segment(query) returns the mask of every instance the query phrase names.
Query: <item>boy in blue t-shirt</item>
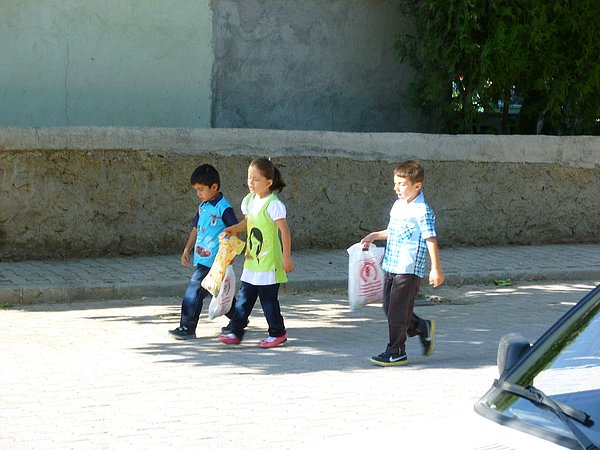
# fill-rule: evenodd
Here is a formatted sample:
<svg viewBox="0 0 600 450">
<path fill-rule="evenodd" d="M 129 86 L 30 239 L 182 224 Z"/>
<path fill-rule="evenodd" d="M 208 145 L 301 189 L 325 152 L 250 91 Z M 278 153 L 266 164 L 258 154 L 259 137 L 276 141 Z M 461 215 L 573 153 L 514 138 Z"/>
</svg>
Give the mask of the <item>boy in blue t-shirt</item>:
<svg viewBox="0 0 600 450">
<path fill-rule="evenodd" d="M 388 227 L 384 230 L 368 234 L 362 241 L 366 247 L 375 240 L 387 240 L 382 267 L 385 273 L 383 299 L 383 308 L 388 320 L 389 340 L 386 351 L 369 359 L 377 365 L 384 366 L 404 365 L 408 362 L 405 347 L 407 336 L 420 336 L 424 356 L 430 356 L 435 346 L 435 323 L 431 320 L 423 320 L 413 312 L 414 302 L 419 290 L 421 280 L 424 276 L 427 252 L 431 260 L 431 270 L 429 276 L 429 284 L 436 288 L 443 283 L 445 278 L 441 267 L 435 229 L 435 216 L 433 211 L 425 201 L 422 191 L 424 176 L 424 171 L 421 165 L 413 161 L 407 161 L 394 168 L 394 189 L 398 198 L 391 209 Z"/>
<path fill-rule="evenodd" d="M 210 294 L 201 285 L 202 280 L 206 277 L 216 257 L 219 247 L 219 234 L 226 228 L 237 224 L 238 220 L 232 207 L 220 191 L 220 178 L 219 173 L 212 165 L 204 164 L 196 168 L 192 174 L 190 181 L 201 202 L 193 222 L 193 226 L 181 257 L 181 263 L 187 267 L 190 263 L 190 253 L 193 249 L 193 263 L 195 268 L 188 286 L 184 294 L 181 309 L 180 326 L 168 332 L 178 339 L 188 339 L 197 337 L 195 332 L 205 297 Z M 231 310 L 225 315 L 230 318 L 233 314 L 235 303 L 235 298 Z"/>
</svg>

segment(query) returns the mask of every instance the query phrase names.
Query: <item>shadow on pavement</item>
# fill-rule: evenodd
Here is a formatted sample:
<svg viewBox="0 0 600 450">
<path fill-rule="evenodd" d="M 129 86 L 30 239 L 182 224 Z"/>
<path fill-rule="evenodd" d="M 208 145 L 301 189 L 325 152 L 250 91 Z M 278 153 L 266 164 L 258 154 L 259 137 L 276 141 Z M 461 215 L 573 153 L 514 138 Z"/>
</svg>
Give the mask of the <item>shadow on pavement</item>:
<svg viewBox="0 0 600 450">
<path fill-rule="evenodd" d="M 495 366 L 498 341 L 506 333 L 519 332 L 532 342 L 591 288 L 583 283 L 557 284 L 522 283 L 500 288 L 492 286 L 476 286 L 438 290 L 447 301 L 440 303 L 419 303 L 414 312 L 423 317 L 435 320 L 437 325 L 436 350 L 430 358 L 422 356 L 418 338 L 408 339 L 407 349 L 410 365 L 384 369 L 373 366 L 369 358 L 385 350 L 387 342 L 387 322 L 379 303 L 351 311 L 344 293 L 284 294 L 280 296 L 282 311 L 290 339 L 281 347 L 265 350 L 257 347 L 259 341 L 267 336 L 267 325 L 258 302 L 252 314 L 244 341 L 239 346 L 226 346 L 218 340 L 220 328 L 228 322 L 225 316 L 210 322 L 207 318 L 208 301 L 204 304 L 196 339 L 188 341 L 178 341 L 170 337 L 167 331 L 178 326 L 181 300 L 173 297 L 55 305 L 37 305 L 26 307 L 25 311 L 73 312 L 74 320 L 91 320 L 114 324 L 129 322 L 144 327 L 145 344 L 138 340 L 124 351 L 148 356 L 150 363 L 187 364 L 200 367 L 219 367 L 225 373 L 254 374 L 300 374 L 323 371 L 381 370 L 466 369 Z M 127 340 L 126 335 L 119 336 L 121 326 L 108 327 L 118 340 Z"/>
<path fill-rule="evenodd" d="M 136 352 L 151 356 L 154 362 L 190 364 L 196 366 L 219 366 L 228 373 L 251 374 L 298 374 L 322 371 L 373 370 L 418 370 L 426 368 L 470 368 L 495 365 L 497 343 L 500 335 L 489 327 L 478 326 L 469 328 L 472 316 L 468 309 L 476 306 L 436 305 L 416 308 L 417 314 L 434 319 L 437 324 L 437 350 L 430 359 L 422 356 L 418 338 L 411 338 L 407 344 L 410 365 L 386 369 L 374 366 L 368 358 L 383 352 L 387 343 L 387 323 L 380 305 L 370 305 L 355 311 L 349 311 L 346 297 L 330 294 L 317 294 L 310 296 L 281 297 L 282 310 L 290 338 L 283 346 L 268 350 L 258 348 L 258 342 L 267 335 L 267 325 L 258 302 L 250 318 L 250 323 L 242 345 L 226 346 L 218 340 L 219 328 L 227 323 L 226 319 L 210 321 L 206 318 L 206 305 L 197 331 L 198 339 L 183 341 L 171 340 L 167 335 L 167 330 L 176 327 L 179 319 L 179 304 L 166 306 L 161 314 L 133 316 L 120 315 L 88 317 L 95 320 L 116 321 L 135 321 L 141 325 L 158 326 L 166 339 L 135 348 Z"/>
</svg>

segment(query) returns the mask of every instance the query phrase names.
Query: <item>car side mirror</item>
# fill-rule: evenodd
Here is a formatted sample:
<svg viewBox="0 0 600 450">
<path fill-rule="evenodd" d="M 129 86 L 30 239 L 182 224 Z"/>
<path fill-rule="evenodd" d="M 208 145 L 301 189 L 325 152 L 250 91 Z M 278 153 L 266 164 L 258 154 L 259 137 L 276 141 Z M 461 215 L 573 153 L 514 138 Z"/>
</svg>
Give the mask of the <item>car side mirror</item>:
<svg viewBox="0 0 600 450">
<path fill-rule="evenodd" d="M 497 364 L 500 376 L 515 365 L 527 352 L 531 348 L 531 344 L 521 335 L 517 333 L 510 333 L 503 336 L 499 341 L 497 357 Z"/>
</svg>

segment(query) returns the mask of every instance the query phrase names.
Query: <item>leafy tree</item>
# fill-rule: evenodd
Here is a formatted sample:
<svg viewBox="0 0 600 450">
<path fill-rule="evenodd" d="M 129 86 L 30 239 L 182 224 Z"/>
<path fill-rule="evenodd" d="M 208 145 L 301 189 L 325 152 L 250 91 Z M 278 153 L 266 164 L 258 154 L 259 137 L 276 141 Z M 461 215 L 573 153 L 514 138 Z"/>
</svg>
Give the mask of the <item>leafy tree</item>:
<svg viewBox="0 0 600 450">
<path fill-rule="evenodd" d="M 503 133 L 508 133 L 510 104 L 517 102 L 522 105 L 519 115 L 518 131 L 527 135 L 539 131 L 552 134 L 600 134 L 600 2 L 596 0 L 400 0 L 401 10 L 413 21 L 414 29 L 399 36 L 396 46 L 402 58 L 416 68 L 419 77 L 412 85 L 411 96 L 412 104 L 428 118 L 431 131 L 471 133 L 475 124 L 493 116 L 501 119 Z"/>
</svg>

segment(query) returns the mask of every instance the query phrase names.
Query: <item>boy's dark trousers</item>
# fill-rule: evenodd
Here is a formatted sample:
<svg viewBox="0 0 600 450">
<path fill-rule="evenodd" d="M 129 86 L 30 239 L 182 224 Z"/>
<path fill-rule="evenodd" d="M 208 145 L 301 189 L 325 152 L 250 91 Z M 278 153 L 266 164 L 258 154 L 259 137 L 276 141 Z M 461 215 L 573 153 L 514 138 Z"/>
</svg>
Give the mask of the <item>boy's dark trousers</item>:
<svg viewBox="0 0 600 450">
<path fill-rule="evenodd" d="M 203 301 L 210 293 L 200 285 L 202 281 L 208 274 L 211 268 L 198 264 L 193 273 L 187 288 L 184 293 L 181 309 L 181 313 L 180 326 L 185 326 L 190 332 L 195 332 L 203 305 Z M 234 313 L 236 301 L 234 297 L 231 309 L 226 316 L 231 319 Z"/>
<path fill-rule="evenodd" d="M 416 275 L 408 274 L 396 274 L 385 272 L 384 289 L 383 308 L 388 320 L 389 334 L 389 342 L 386 351 L 392 354 L 401 354 L 405 353 L 405 344 L 408 336 L 412 337 L 426 331 L 426 325 L 424 320 L 419 317 L 413 312 L 414 302 L 420 287 L 421 278 Z"/>
</svg>

